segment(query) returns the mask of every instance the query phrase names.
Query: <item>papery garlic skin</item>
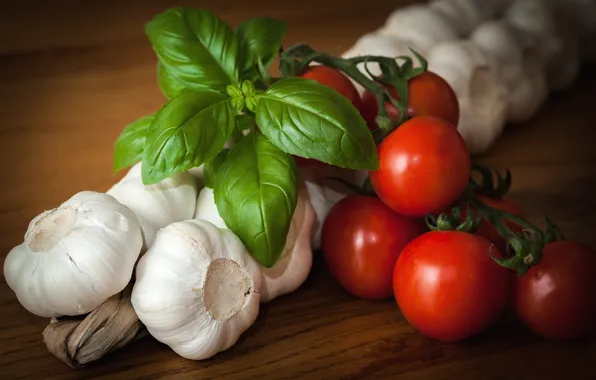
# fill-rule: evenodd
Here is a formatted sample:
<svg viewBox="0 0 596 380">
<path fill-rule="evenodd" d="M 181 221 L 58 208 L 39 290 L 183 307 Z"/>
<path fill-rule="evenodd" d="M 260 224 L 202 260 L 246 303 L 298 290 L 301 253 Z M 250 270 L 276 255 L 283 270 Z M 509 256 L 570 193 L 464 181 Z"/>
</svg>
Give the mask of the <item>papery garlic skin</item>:
<svg viewBox="0 0 596 380">
<path fill-rule="evenodd" d="M 262 268 L 263 280 L 263 285 L 261 291 L 261 302 L 268 302 L 282 295 L 290 293 L 294 291 L 304 283 L 308 276 L 312 267 L 313 255 L 311 244 L 311 238 L 316 216 L 313 208 L 308 198 L 308 194 L 305 188 L 301 187 L 298 194 L 297 203 L 286 239 L 286 244 L 281 257 L 273 267 L 269 268 Z"/>
<path fill-rule="evenodd" d="M 428 6 L 419 4 L 414 4 L 408 6 L 402 7 L 392 12 L 389 16 L 384 26 L 377 33 L 383 35 L 389 35 L 401 40 L 405 41 L 424 56 L 432 47 L 439 43 L 458 39 L 457 33 L 449 22 L 440 14 Z"/>
<path fill-rule="evenodd" d="M 141 171 L 141 163 L 136 163 L 121 180 L 106 192 L 131 209 L 137 216 L 143 231 L 146 249 L 151 246 L 159 229 L 163 228 L 172 223 L 191 219 L 195 211 L 198 188 L 196 179 L 189 173 L 185 172 L 177 173 L 155 184 L 143 185 Z"/>
<path fill-rule="evenodd" d="M 132 211 L 109 195 L 90 191 L 84 191 L 76 194 L 57 208 L 46 211 L 33 219 L 30 223 L 24 238 L 24 242 L 10 251 L 4 263 L 4 274 L 7 284 L 16 294 L 18 300 L 29 312 L 42 317 L 76 316 L 87 313 L 98 307 L 110 297 L 124 289 L 131 279 L 135 262 L 140 254 L 143 242 L 140 224 Z"/>
<path fill-rule="evenodd" d="M 471 154 L 481 154 L 490 148 L 501 134 L 505 125 L 508 103 L 507 99 L 508 93 L 507 89 L 500 79 L 496 70 L 497 65 L 492 57 L 481 50 L 479 46 L 472 41 L 466 40 L 460 40 L 440 44 L 432 49 L 427 58 L 429 70 L 443 77 L 453 89 L 458 99 L 460 111 L 460 118 L 457 128 L 465 141 Z"/>
<path fill-rule="evenodd" d="M 155 243 L 139 261 L 136 272 L 136 280 L 132 293 L 131 302 L 138 317 L 155 339 L 167 345 L 182 357 L 194 360 L 203 360 L 229 348 L 236 343 L 242 333 L 252 325 L 258 316 L 262 276 L 259 266 L 249 254 L 239 238 L 229 230 L 219 228 L 204 220 L 190 220 L 171 224 L 158 233 Z"/>
<path fill-rule="evenodd" d="M 311 238 L 316 218 L 314 210 L 311 204 L 305 187 L 300 185 L 296 207 L 290 225 L 283 253 L 279 259 L 272 268 L 261 267 L 263 277 L 261 289 L 261 303 L 268 302 L 282 295 L 295 291 L 307 278 L 312 266 L 312 257 Z M 207 187 L 200 191 L 197 203 L 197 210 L 195 214 L 195 219 L 208 221 L 220 228 L 227 228 L 225 221 L 221 218 L 215 202 L 213 189 Z"/>
</svg>

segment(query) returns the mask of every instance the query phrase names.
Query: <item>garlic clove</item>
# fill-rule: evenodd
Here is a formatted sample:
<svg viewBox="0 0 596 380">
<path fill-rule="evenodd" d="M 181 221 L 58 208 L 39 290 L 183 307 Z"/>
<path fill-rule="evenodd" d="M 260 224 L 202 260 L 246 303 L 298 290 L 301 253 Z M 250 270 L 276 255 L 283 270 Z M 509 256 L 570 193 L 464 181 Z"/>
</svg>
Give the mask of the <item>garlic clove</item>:
<svg viewBox="0 0 596 380">
<path fill-rule="evenodd" d="M 136 163 L 121 180 L 106 192 L 135 212 L 142 226 L 146 249 L 151 246 L 159 229 L 175 222 L 191 219 L 195 211 L 197 196 L 197 182 L 193 176 L 187 172 L 177 173 L 158 183 L 150 185 L 143 185 L 141 171 L 141 163 Z"/>
<path fill-rule="evenodd" d="M 204 187 L 205 186 L 204 179 L 204 164 L 197 167 L 190 169 L 186 172 L 190 174 L 196 179 L 197 185 L 199 189 Z"/>
<path fill-rule="evenodd" d="M 314 225 L 316 218 L 314 210 L 308 198 L 308 194 L 305 187 L 301 185 L 299 192 L 296 208 L 293 215 L 283 254 L 279 261 L 272 268 L 262 268 L 263 282 L 261 293 L 261 302 L 268 302 L 280 296 L 294 291 L 305 282 L 308 276 L 312 266 L 313 256 L 311 244 L 311 238 Z"/>
<path fill-rule="evenodd" d="M 24 242 L 10 251 L 4 263 L 4 274 L 7 284 L 15 293 L 19 301 L 29 312 L 42 317 L 74 316 L 87 313 L 96 308 L 113 295 L 123 290 L 131 279 L 134 265 L 140 253 L 143 244 L 140 224 L 132 211 L 109 195 L 87 191 L 83 191 L 76 194 L 57 208 L 44 212 L 33 219 L 30 223 L 24 238 Z"/>
<path fill-rule="evenodd" d="M 132 293 L 131 302 L 139 318 L 153 337 L 171 348 L 182 357 L 194 360 L 206 359 L 222 351 L 229 349 L 254 322 L 258 315 L 262 279 L 259 265 L 251 257 L 238 237 L 229 230 L 219 228 L 204 220 L 189 220 L 172 224 L 159 231 L 154 244 L 140 260 L 136 272 L 136 281 Z"/>
<path fill-rule="evenodd" d="M 442 15 L 426 5 L 416 4 L 402 7 L 392 12 L 389 16 L 383 28 L 378 31 L 378 34 L 392 36 L 396 38 L 407 42 L 423 56 L 434 46 L 438 43 L 458 39 L 457 33 L 452 26 Z"/>
<path fill-rule="evenodd" d="M 479 154 L 484 152 L 493 145 L 504 129 L 507 109 L 507 89 L 499 78 L 496 68 L 497 64 L 491 56 L 483 52 L 478 45 L 471 41 L 460 40 L 439 44 L 428 55 L 429 70 L 443 77 L 450 84 L 457 96 L 460 108 L 460 118 L 457 128 L 464 139 L 471 154 Z"/>
</svg>

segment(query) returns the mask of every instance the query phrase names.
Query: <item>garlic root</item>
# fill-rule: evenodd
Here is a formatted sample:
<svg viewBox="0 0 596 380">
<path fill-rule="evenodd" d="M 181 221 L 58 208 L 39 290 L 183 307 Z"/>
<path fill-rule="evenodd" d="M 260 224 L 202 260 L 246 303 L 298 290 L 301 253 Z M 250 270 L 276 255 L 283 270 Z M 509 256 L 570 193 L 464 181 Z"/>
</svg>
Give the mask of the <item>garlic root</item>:
<svg viewBox="0 0 596 380">
<path fill-rule="evenodd" d="M 140 224 L 132 211 L 109 195 L 90 191 L 84 191 L 76 194 L 57 208 L 44 212 L 33 219 L 29 224 L 23 243 L 12 249 L 6 258 L 4 265 L 4 274 L 7 284 L 16 294 L 18 300 L 29 312 L 42 317 L 75 316 L 88 313 L 99 306 L 110 297 L 122 291 L 131 279 L 135 263 L 141 251 L 143 242 Z"/>
<path fill-rule="evenodd" d="M 236 343 L 242 333 L 252 325 L 258 316 L 262 278 L 259 266 L 250 255 L 238 237 L 230 230 L 218 228 L 209 222 L 201 220 L 189 220 L 171 224 L 158 233 L 154 244 L 139 261 L 136 272 L 136 282 L 133 289 L 131 301 L 137 315 L 154 338 L 167 345 L 184 358 L 195 360 L 206 359 L 229 348 Z"/>
</svg>

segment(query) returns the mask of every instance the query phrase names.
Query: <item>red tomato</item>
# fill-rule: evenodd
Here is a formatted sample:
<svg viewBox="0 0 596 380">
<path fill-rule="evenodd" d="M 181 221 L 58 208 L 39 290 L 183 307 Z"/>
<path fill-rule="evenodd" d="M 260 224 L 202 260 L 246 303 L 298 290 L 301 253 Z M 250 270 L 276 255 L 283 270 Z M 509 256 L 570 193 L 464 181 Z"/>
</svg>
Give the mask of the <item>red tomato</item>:
<svg viewBox="0 0 596 380">
<path fill-rule="evenodd" d="M 445 120 L 455 127 L 457 127 L 459 119 L 459 104 L 456 96 L 450 85 L 440 76 L 430 71 L 427 71 L 411 79 L 408 83 L 408 105 L 407 103 L 408 116 L 412 117 L 424 115 L 436 116 Z M 375 120 L 378 112 L 378 108 L 376 98 L 371 92 L 365 91 L 362 97 L 363 108 L 362 109 L 362 114 L 371 129 L 377 128 Z M 389 117 L 395 121 L 399 120 L 400 113 L 394 105 L 390 102 L 385 102 L 385 108 Z M 394 88 L 390 88 L 390 92 L 393 97 L 397 99 L 397 93 Z"/>
<path fill-rule="evenodd" d="M 325 85 L 334 89 L 348 99 L 359 111 L 362 110 L 362 100 L 356 88 L 349 78 L 347 77 L 341 72 L 331 67 L 320 65 L 308 67 L 300 76 L 300 77 L 314 80 L 321 84 Z"/>
<path fill-rule="evenodd" d="M 379 160 L 379 170 L 368 172 L 374 189 L 383 202 L 398 213 L 413 217 L 421 217 L 428 214 L 441 211 L 455 202 L 460 196 L 468 183 L 471 170 L 470 154 L 461 135 L 444 120 L 431 116 L 418 116 L 407 121 L 385 138 L 378 148 Z"/>
<path fill-rule="evenodd" d="M 397 303 L 407 321 L 421 333 L 438 340 L 448 342 L 460 341 L 481 332 L 490 326 L 498 317 L 507 303 L 509 271 L 492 260 L 489 254 L 491 243 L 481 236 L 463 232 L 449 231 L 433 231 L 424 234 L 415 239 L 404 248 L 397 261 L 394 272 L 394 292 Z"/>
<path fill-rule="evenodd" d="M 558 241 L 546 245 L 541 262 L 532 268 L 523 276 L 517 278 L 516 284 L 513 295 L 513 304 L 519 319 L 532 331 L 542 337 L 555 340 L 563 340 L 579 338 L 588 333 L 595 326 L 596 316 L 596 252 L 583 244 L 571 241 Z"/>
<path fill-rule="evenodd" d="M 321 84 L 325 85 L 334 89 L 345 97 L 360 111 L 363 109 L 361 97 L 356 88 L 349 78 L 339 71 L 331 67 L 325 66 L 310 66 L 300 76 L 300 77 L 314 80 Z M 317 160 L 296 157 L 297 164 L 301 166 L 322 166 L 327 165 Z"/>
<path fill-rule="evenodd" d="M 392 280 L 393 268 L 402 248 L 419 234 L 419 226 L 417 221 L 398 214 L 386 207 L 378 198 L 358 195 L 353 195 L 343 199 L 332 208 L 324 223 L 322 231 L 322 250 L 327 265 L 332 275 L 346 291 L 360 298 L 367 299 L 383 299 L 392 296 Z"/>
<path fill-rule="evenodd" d="M 493 242 L 500 252 L 505 253 L 507 246 L 507 242 L 488 221 L 483 220 L 477 229 L 476 233 L 484 237 L 490 241 Z M 501 198 L 491 198 L 486 196 L 478 195 L 477 198 L 489 206 L 496 209 L 502 210 L 511 214 L 523 217 L 523 213 L 519 207 L 509 200 Z M 508 220 L 503 220 L 506 226 L 513 232 L 522 232 L 524 228 Z"/>
</svg>

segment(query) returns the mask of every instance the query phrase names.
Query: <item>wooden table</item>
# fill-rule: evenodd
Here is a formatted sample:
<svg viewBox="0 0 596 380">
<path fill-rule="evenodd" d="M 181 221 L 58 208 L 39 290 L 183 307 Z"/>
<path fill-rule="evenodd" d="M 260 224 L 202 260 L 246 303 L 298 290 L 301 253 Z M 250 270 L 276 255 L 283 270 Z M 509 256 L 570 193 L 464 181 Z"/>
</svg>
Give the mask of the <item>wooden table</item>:
<svg viewBox="0 0 596 380">
<path fill-rule="evenodd" d="M 406 323 L 393 301 L 365 302 L 347 296 L 331 278 L 318 256 L 311 276 L 300 290 L 264 306 L 256 323 L 232 349 L 202 363 L 185 360 L 152 339 L 145 338 L 82 370 L 73 371 L 46 351 L 40 334 L 48 321 L 28 314 L 18 303 L 2 277 L 0 285 L 0 379 L 79 379 L 99 378 L 147 379 L 216 378 L 245 379 L 347 378 L 452 379 L 596 379 L 596 348 L 594 342 L 560 344 L 538 339 L 514 323 L 502 323 L 481 336 L 461 344 L 441 344 L 419 335 Z M 0 164 L 2 168 L 0 195 L 0 257 L 22 241 L 28 222 L 45 209 L 54 207 L 81 189 L 104 191 L 122 176 L 112 174 L 112 145 L 124 125 L 140 116 L 154 112 L 164 102 L 155 82 L 155 58 L 143 33 L 143 24 L 157 13 L 172 5 L 204 6 L 204 2 L 176 1 L 117 2 L 89 4 L 54 1 L 52 6 L 23 1 L 4 5 L 0 17 Z M 552 96 L 530 123 L 509 128 L 495 148 L 479 159 L 488 164 L 511 168 L 515 180 L 510 197 L 521 204 L 532 222 L 539 222 L 542 215 L 550 215 L 571 237 L 595 246 L 596 176 L 595 124 L 596 68 L 587 66 L 574 89 Z M 380 26 L 390 10 L 408 1 L 367 1 L 361 2 L 306 0 L 281 4 L 277 1 L 263 0 L 248 2 L 218 0 L 211 8 L 234 27 L 245 18 L 262 15 L 280 18 L 289 24 L 287 43 L 308 42 L 322 49 L 338 54 L 350 47 L 357 37 Z"/>
</svg>

